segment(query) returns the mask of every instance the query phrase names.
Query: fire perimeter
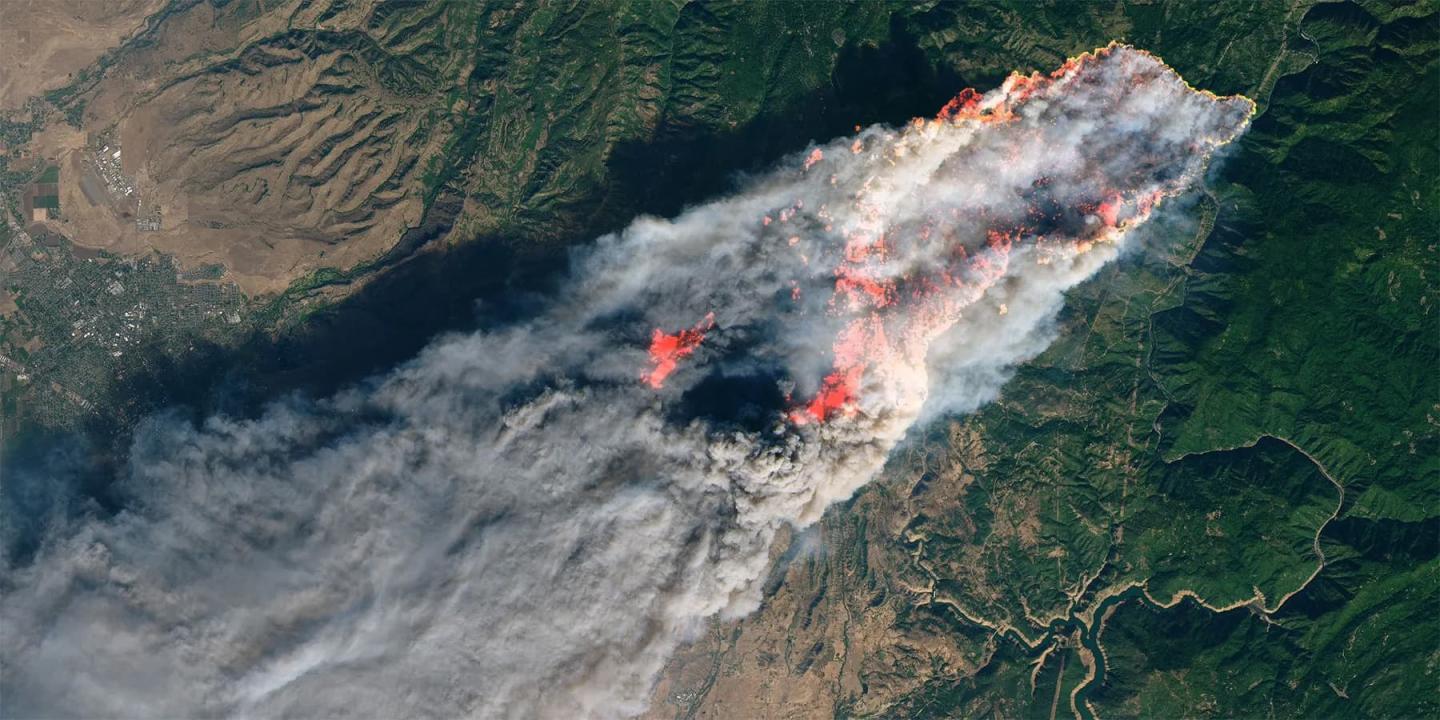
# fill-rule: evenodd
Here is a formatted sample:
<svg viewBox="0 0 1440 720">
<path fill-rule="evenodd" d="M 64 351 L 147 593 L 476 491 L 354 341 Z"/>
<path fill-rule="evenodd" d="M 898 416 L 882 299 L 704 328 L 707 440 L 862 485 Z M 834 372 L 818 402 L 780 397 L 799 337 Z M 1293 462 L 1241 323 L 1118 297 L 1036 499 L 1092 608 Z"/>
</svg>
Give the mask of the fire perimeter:
<svg viewBox="0 0 1440 720">
<path fill-rule="evenodd" d="M 1244 97 L 1221 98 L 1189 87 L 1175 71 L 1149 53 L 1113 44 L 1069 60 L 1051 74 L 1011 75 L 1000 88 L 984 95 L 966 88 L 932 119 L 918 118 L 899 131 L 873 127 L 854 138 L 809 151 L 797 171 L 808 182 L 859 188 L 844 194 L 844 206 L 806 208 L 802 199 L 757 218 L 761 234 L 791 249 L 795 274 L 788 297 L 797 305 L 814 278 L 812 262 L 827 268 L 825 313 L 840 322 L 831 344 L 831 368 L 805 402 L 791 402 L 786 418 L 798 427 L 865 412 L 868 398 L 885 404 L 926 395 L 925 366 L 930 344 L 961 320 L 963 313 L 1012 272 L 1018 250 L 1024 249 L 1027 261 L 1042 265 L 1083 254 L 1102 243 L 1114 243 L 1149 217 L 1159 201 L 1184 191 L 1203 170 L 1210 154 L 1242 131 L 1255 105 Z M 1225 114 L 1214 133 L 1176 139 L 1140 128 L 1083 140 L 1077 157 L 1066 156 L 1065 148 L 1076 145 L 1071 118 L 1094 110 L 1097 96 L 1112 114 L 1151 112 L 1160 104 L 1191 104 Z M 681 361 L 693 355 L 717 321 L 713 311 L 694 327 L 671 334 L 655 328 L 649 350 L 651 368 L 641 379 L 659 390 Z M 1139 162 L 1107 162 L 1112 146 L 1122 144 Z M 976 184 L 1014 188 L 1000 194 Z M 920 155 L 942 158 L 916 167 Z M 933 185 L 948 189 L 940 193 L 924 191 Z"/>
</svg>

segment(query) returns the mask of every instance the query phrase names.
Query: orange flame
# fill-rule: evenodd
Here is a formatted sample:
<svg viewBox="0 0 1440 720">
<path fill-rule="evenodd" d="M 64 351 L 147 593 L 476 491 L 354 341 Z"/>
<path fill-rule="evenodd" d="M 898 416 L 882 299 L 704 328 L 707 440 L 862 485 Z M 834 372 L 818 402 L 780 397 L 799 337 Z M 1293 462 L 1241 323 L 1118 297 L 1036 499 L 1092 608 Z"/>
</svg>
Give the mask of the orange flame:
<svg viewBox="0 0 1440 720">
<path fill-rule="evenodd" d="M 1131 226 L 1146 219 L 1157 203 L 1180 190 L 1105 189 L 1073 208 L 1100 220 L 1072 238 L 1043 235 L 1046 221 L 1057 217 L 1054 209 L 1037 202 L 1020 219 L 1002 220 L 983 207 L 965 211 L 956 207 L 937 209 L 917 226 L 889 226 L 883 190 L 872 188 L 873 175 L 853 193 L 853 210 L 835 269 L 828 313 L 845 319 L 832 344 L 832 367 L 810 400 L 793 401 L 787 391 L 788 419 L 797 426 L 860 414 L 862 394 L 886 386 L 908 387 L 916 375 L 923 377 L 929 345 L 962 319 L 960 314 L 979 300 L 1010 272 L 1012 249 L 1022 241 L 1033 247 L 1033 261 L 1042 264 L 1087 252 L 1098 243 L 1115 241 Z M 1068 60 L 1051 73 L 1011 74 L 998 92 L 983 94 L 967 88 L 940 109 L 934 120 L 917 118 L 900 136 L 922 137 L 939 125 L 1002 125 L 1018 122 L 1021 107 L 1034 95 L 1050 90 L 1065 91 L 1087 67 L 1115 51 L 1115 44 Z M 659 388 L 681 360 L 692 355 L 714 323 L 713 312 L 694 328 L 671 334 L 655 329 L 649 351 L 653 368 L 642 377 L 652 388 Z M 898 275 L 890 260 L 892 252 L 903 261 L 906 249 L 914 245 L 946 247 L 939 266 Z M 761 219 L 762 226 L 791 223 L 804 205 L 800 200 Z M 984 242 L 968 247 L 952 240 L 971 234 L 966 225 L 983 227 Z M 822 150 L 812 149 L 802 165 L 805 172 L 824 159 Z M 831 213 L 822 205 L 814 217 L 831 233 Z M 797 303 L 802 295 L 799 282 L 790 281 L 790 298 Z M 786 231 L 782 236 L 791 248 L 801 245 L 801 237 Z M 856 154 L 866 151 L 866 143 L 857 137 L 848 148 Z M 1039 177 L 1033 185 L 1037 190 L 1052 185 L 1049 177 Z M 797 253 L 802 264 L 809 265 L 809 255 Z M 838 177 L 831 173 L 828 183 L 836 185 Z M 997 311 L 1006 315 L 1008 307 L 1002 304 Z"/>
<path fill-rule="evenodd" d="M 895 307 L 901 297 L 894 279 L 887 276 L 880 265 L 886 254 L 883 225 L 862 222 L 862 228 L 849 234 L 840 265 L 836 268 L 832 312 L 847 312 L 853 316 L 833 342 L 833 368 L 814 397 L 787 415 L 797 426 L 854 414 L 868 372 L 876 368 L 922 368 L 930 343 L 960 319 L 961 310 L 979 299 L 1008 272 L 1011 249 L 1030 229 L 1023 227 L 989 228 L 984 245 L 971 253 L 958 246 L 952 265 L 925 277 L 905 277 L 906 296 L 902 307 Z M 934 122 L 1000 124 L 1016 121 L 1018 108 L 1031 97 L 1057 83 L 1067 82 L 1081 69 L 1115 51 L 1115 44 L 1071 59 L 1051 73 L 1011 74 L 999 93 L 988 96 L 967 88 L 940 109 Z M 1095 203 L 1080 209 L 1094 213 L 1104 224 L 1090 237 L 1076 238 L 1063 247 L 1043 237 L 1033 238 L 1039 252 L 1037 262 L 1048 262 L 1056 252 L 1086 253 L 1097 240 L 1114 239 L 1132 222 L 1121 220 L 1127 197 L 1111 190 Z M 1145 196 L 1128 198 L 1132 203 L 1132 220 L 1144 218 L 1165 193 L 1158 191 Z M 916 230 L 917 237 L 926 242 L 937 229 L 928 224 Z M 985 223 L 984 213 L 967 220 Z M 925 121 L 917 118 L 914 128 L 924 128 Z M 949 222 L 965 221 L 953 212 Z M 861 145 L 857 139 L 851 150 L 858 153 Z M 866 217 L 863 199 L 856 204 Z M 1041 177 L 1040 187 L 1048 184 L 1050 179 Z"/>
<path fill-rule="evenodd" d="M 706 334 L 714 325 L 714 313 L 710 312 L 700 323 L 690 329 L 685 329 L 673 334 L 666 333 L 658 328 L 654 329 L 649 349 L 652 367 L 651 371 L 642 375 L 642 380 L 655 389 L 662 389 L 665 379 L 675 371 L 679 361 L 691 355 L 704 339 Z"/>
</svg>

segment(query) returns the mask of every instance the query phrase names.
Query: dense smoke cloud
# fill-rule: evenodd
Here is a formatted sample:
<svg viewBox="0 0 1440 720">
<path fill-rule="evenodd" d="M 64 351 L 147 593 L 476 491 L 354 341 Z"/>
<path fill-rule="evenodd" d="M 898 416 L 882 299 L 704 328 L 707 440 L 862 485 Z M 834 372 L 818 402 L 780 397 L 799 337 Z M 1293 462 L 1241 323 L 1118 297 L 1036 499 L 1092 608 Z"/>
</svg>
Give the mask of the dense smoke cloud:
<svg viewBox="0 0 1440 720">
<path fill-rule="evenodd" d="M 869 480 L 926 406 L 967 409 L 996 394 L 1008 368 L 1042 349 L 1063 293 L 1115 256 L 1125 232 L 1202 172 L 1208 155 L 1243 129 L 1253 106 L 1193 91 L 1154 57 L 1118 46 L 1069 63 L 1051 76 L 1015 77 L 987 96 L 961 95 L 939 118 L 897 129 L 875 127 L 803 154 L 739 194 L 689 210 L 674 220 L 642 219 L 577 256 L 571 284 L 538 319 L 513 329 L 444 338 L 389 375 L 325 401 L 281 401 L 255 420 L 210 419 L 199 427 L 161 416 L 141 428 L 123 478 L 129 508 L 116 518 L 57 524 L 33 562 L 7 571 L 0 656 L 5 714 L 15 716 L 162 717 L 226 715 L 353 716 L 615 717 L 642 711 L 654 677 L 677 642 L 710 616 L 753 611 L 772 540 L 785 523 L 805 525 Z"/>
</svg>

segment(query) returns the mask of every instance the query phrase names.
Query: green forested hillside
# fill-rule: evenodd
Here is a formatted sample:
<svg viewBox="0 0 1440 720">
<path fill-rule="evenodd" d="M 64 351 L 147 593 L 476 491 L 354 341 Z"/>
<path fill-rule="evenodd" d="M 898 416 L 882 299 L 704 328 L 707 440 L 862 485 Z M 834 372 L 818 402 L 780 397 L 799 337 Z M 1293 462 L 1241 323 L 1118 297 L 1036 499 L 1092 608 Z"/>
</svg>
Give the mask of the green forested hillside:
<svg viewBox="0 0 1440 720">
<path fill-rule="evenodd" d="M 832 512 L 821 532 L 830 554 L 792 565 L 761 616 L 708 644 L 723 671 L 701 700 L 675 703 L 680 715 L 709 713 L 767 671 L 764 648 L 778 628 L 806 628 L 785 647 L 814 645 L 804 664 L 789 662 L 790 682 L 824 687 L 840 715 L 932 717 L 1022 716 L 1179 717 L 1416 717 L 1440 712 L 1440 624 L 1429 610 L 1440 601 L 1440 412 L 1440 341 L 1434 308 L 1440 220 L 1440 15 L 1432 4 L 1162 4 L 1134 7 L 1016 8 L 1010 34 L 981 18 L 1004 11 L 941 5 L 907 20 L 938 65 L 963 75 L 995 56 L 1026 66 L 1015 48 L 1072 50 L 1112 33 L 1160 53 L 1199 88 L 1250 94 L 1262 105 L 1253 127 L 1180 219 L 1166 219 L 1146 234 L 1144 251 L 1071 294 L 1060 340 L 1018 373 L 996 405 L 928 431 L 849 507 Z M 858 664 L 858 689 L 844 678 Z"/>
</svg>

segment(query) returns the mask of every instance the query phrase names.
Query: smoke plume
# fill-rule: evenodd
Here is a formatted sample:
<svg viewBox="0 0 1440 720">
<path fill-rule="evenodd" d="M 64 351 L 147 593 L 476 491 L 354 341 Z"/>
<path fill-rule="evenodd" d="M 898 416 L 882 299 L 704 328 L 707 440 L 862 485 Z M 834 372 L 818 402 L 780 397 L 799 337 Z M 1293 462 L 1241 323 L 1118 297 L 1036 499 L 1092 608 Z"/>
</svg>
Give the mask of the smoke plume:
<svg viewBox="0 0 1440 720">
<path fill-rule="evenodd" d="M 256 419 L 150 420 L 140 430 L 122 479 L 128 509 L 114 518 L 56 522 L 35 559 L 5 572 L 0 686 L 6 715 L 114 717 L 286 716 L 615 717 L 638 713 L 672 648 L 708 618 L 754 610 L 773 537 L 786 524 L 805 526 L 875 476 L 888 453 L 924 412 L 969 410 L 997 393 L 1008 369 L 1043 348 L 1064 292 L 1116 257 L 1125 234 L 1203 173 L 1208 157 L 1246 127 L 1253 103 L 1196 92 L 1154 57 L 1122 45 L 1070 60 L 1051 75 L 1014 76 L 988 95 L 965 92 L 933 118 L 900 128 L 876 127 L 804 152 L 736 195 L 693 208 L 673 220 L 643 218 L 576 256 L 569 285 L 537 319 L 518 327 L 439 339 L 415 359 L 379 379 L 322 401 L 279 401 Z"/>
</svg>

